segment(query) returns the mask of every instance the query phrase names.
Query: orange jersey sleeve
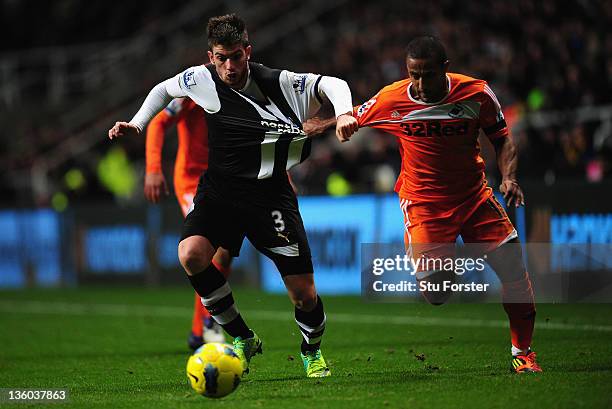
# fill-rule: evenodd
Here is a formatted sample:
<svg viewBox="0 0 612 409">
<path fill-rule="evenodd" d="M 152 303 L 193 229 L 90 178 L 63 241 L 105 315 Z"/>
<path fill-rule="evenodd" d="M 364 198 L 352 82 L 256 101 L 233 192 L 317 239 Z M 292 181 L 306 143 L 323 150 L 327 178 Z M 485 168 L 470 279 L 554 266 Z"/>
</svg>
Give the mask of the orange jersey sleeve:
<svg viewBox="0 0 612 409">
<path fill-rule="evenodd" d="M 173 100 L 164 110 L 160 112 L 152 119 L 147 127 L 146 136 L 146 173 L 157 173 L 162 171 L 162 152 L 166 130 L 178 121 L 181 110 L 181 104 L 180 100 Z"/>
<path fill-rule="evenodd" d="M 487 137 L 492 141 L 498 138 L 509 136 L 509 132 L 502 110 L 501 106 L 494 93 L 487 83 L 484 83 L 480 113 L 480 126 Z"/>
<path fill-rule="evenodd" d="M 402 92 L 407 86 L 408 80 L 402 80 L 389 85 L 381 89 L 377 94 L 361 105 L 354 108 L 354 115 L 357 120 L 360 127 L 371 127 L 385 129 L 385 119 L 391 119 L 397 99 L 397 94 Z"/>
</svg>

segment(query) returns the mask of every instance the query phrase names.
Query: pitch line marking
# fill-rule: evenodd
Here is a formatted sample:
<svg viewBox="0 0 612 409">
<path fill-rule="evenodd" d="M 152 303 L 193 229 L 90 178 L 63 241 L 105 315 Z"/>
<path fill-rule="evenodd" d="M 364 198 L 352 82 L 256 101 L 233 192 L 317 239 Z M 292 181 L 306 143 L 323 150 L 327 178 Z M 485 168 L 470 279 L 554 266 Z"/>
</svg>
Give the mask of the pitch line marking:
<svg viewBox="0 0 612 409">
<path fill-rule="evenodd" d="M 85 315 L 132 316 L 178 318 L 189 318 L 192 312 L 190 308 L 162 306 L 111 304 L 99 304 L 29 301 L 0 301 L 0 313 L 20 314 Z M 487 320 L 463 318 L 450 318 L 403 316 L 382 316 L 366 314 L 328 313 L 329 322 L 350 323 L 357 323 L 373 325 L 400 325 L 485 328 L 507 328 L 509 323 L 505 320 Z M 612 325 L 593 325 L 587 324 L 553 323 L 549 322 L 536 324 L 537 330 L 567 330 L 605 332 L 612 332 Z M 251 310 L 244 313 L 247 319 L 270 321 L 293 321 L 293 315 L 287 312 L 264 310 Z"/>
</svg>

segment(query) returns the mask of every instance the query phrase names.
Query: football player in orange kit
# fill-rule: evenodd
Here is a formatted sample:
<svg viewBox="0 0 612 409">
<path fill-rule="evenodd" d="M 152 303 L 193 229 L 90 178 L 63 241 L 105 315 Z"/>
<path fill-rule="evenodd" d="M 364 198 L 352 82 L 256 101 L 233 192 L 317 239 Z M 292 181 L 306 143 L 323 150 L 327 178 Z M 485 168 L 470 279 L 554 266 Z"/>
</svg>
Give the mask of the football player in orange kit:
<svg viewBox="0 0 612 409">
<path fill-rule="evenodd" d="M 178 148 L 175 161 L 173 182 L 176 196 L 184 217 L 188 213 L 193 202 L 200 175 L 208 168 L 208 148 L 207 141 L 208 129 L 203 109 L 188 98 L 177 98 L 151 120 L 147 128 L 146 139 L 146 171 L 144 189 L 145 196 L 151 203 L 158 203 L 163 195 L 169 195 L 169 190 L 162 170 L 161 159 L 165 133 L 172 125 L 176 124 L 178 137 Z M 202 304 L 199 295 L 195 292 L 194 308 L 191 331 L 188 341 L 190 348 L 196 349 L 205 342 L 226 342 L 221 328 L 211 317 L 209 313 Z M 230 271 L 231 258 L 227 250 L 219 247 L 212 261 L 220 272 L 227 277 Z"/>
<path fill-rule="evenodd" d="M 478 136 L 480 128 L 494 146 L 502 179 L 500 189 L 508 205 L 517 207 L 524 204 L 524 197 L 516 178 L 517 160 L 514 146 L 497 98 L 485 81 L 454 73 L 448 73 L 449 64 L 444 46 L 436 37 L 424 36 L 409 42 L 406 59 L 408 78 L 386 86 L 367 102 L 356 108 L 354 113 L 359 125 L 380 129 L 398 137 L 402 162 L 401 171 L 395 187 L 405 219 L 405 243 L 407 252 L 415 260 L 422 256 L 432 259 L 448 256 L 459 234 L 465 243 L 480 243 L 487 255 L 487 261 L 496 272 L 502 284 L 503 305 L 510 321 L 512 358 L 511 369 L 516 372 L 542 372 L 530 348 L 536 313 L 531 283 L 524 264 L 516 230 L 486 182 L 484 161 L 479 154 Z M 422 269 L 416 272 L 417 281 L 436 284 L 454 280 L 455 272 Z M 452 295 L 449 291 L 429 292 L 421 292 L 431 304 L 441 305 Z M 336 122 L 332 120 L 311 120 L 308 126 L 320 130 Z M 349 140 L 338 136 L 341 143 Z"/>
</svg>

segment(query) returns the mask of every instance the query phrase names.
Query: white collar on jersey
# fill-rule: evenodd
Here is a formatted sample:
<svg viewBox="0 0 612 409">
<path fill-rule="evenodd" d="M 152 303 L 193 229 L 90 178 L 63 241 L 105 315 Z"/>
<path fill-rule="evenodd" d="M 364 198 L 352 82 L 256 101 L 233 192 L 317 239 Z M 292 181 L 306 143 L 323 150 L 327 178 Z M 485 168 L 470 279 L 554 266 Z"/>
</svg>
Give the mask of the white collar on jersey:
<svg viewBox="0 0 612 409">
<path fill-rule="evenodd" d="M 426 106 L 436 105 L 441 103 L 447 98 L 450 93 L 451 86 L 451 82 L 450 78 L 447 73 L 446 75 L 447 79 L 447 92 L 445 96 L 440 100 L 436 102 L 430 103 L 428 103 L 421 101 L 415 99 L 411 96 L 410 89 L 412 85 L 412 81 L 407 87 L 407 92 L 406 90 L 409 99 L 414 102 L 421 105 L 428 105 Z"/>
<path fill-rule="evenodd" d="M 267 104 L 268 100 L 259 87 L 255 81 L 253 81 L 249 68 L 247 67 L 248 71 L 247 75 L 247 79 L 244 86 L 239 91 L 239 92 L 252 98 L 259 102 Z"/>
</svg>

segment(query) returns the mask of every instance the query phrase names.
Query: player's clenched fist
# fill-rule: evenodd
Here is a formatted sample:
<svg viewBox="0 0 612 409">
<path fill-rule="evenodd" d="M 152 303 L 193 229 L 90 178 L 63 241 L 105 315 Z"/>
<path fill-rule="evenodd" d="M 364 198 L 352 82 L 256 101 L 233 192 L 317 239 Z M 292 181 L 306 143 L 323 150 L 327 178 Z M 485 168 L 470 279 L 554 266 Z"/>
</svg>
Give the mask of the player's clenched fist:
<svg viewBox="0 0 612 409">
<path fill-rule="evenodd" d="M 336 132 L 336 136 L 340 142 L 345 142 L 349 140 L 352 135 L 358 130 L 358 123 L 356 119 L 350 114 L 343 114 L 337 117 Z"/>
<path fill-rule="evenodd" d="M 108 136 L 111 140 L 118 137 L 131 136 L 137 136 L 140 132 L 137 126 L 134 125 L 127 122 L 116 122 L 114 126 L 108 131 Z"/>
</svg>

